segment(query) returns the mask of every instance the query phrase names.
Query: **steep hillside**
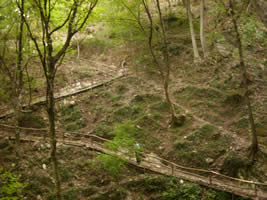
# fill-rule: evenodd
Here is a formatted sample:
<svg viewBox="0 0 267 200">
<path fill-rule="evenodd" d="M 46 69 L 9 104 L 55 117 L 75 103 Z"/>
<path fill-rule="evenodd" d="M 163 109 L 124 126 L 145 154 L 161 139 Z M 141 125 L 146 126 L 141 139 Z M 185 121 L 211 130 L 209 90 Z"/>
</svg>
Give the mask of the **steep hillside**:
<svg viewBox="0 0 267 200">
<path fill-rule="evenodd" d="M 247 110 L 236 48 L 225 41 L 221 42 L 216 41 L 211 34 L 207 37 L 209 46 L 209 56 L 200 63 L 194 63 L 189 26 L 182 7 L 172 7 L 172 13 L 163 15 L 167 26 L 167 38 L 170 50 L 171 77 L 170 84 L 170 96 L 174 103 L 176 113 L 185 116 L 185 121 L 183 125 L 176 127 L 170 126 L 170 116 L 168 104 L 165 99 L 163 86 L 159 72 L 152 62 L 147 45 L 146 37 L 142 40 L 118 42 L 118 38 L 111 33 L 108 25 L 104 24 L 96 28 L 94 37 L 80 41 L 80 54 L 78 59 L 76 54 L 68 57 L 59 70 L 56 79 L 56 90 L 66 90 L 87 81 L 105 80 L 109 76 L 120 71 L 124 72 L 125 76 L 102 86 L 61 100 L 56 103 L 56 129 L 61 135 L 79 138 L 88 133 L 112 140 L 117 136 L 117 129 L 122 125 L 126 126 L 126 130 L 133 128 L 134 140 L 139 143 L 147 154 L 152 153 L 180 165 L 216 171 L 229 176 L 242 179 L 267 183 L 267 150 L 266 91 L 267 87 L 266 76 L 265 44 L 255 42 L 251 48 L 247 45 L 245 60 L 248 67 L 249 81 L 249 90 L 260 149 L 254 162 L 249 159 L 247 151 L 251 141 Z M 181 199 L 185 200 L 210 199 L 224 200 L 234 198 L 231 194 L 217 191 L 178 179 L 155 174 L 128 164 L 117 158 L 111 161 L 107 158 L 98 160 L 101 153 L 88 149 L 60 144 L 58 148 L 58 156 L 65 200 L 82 199 L 99 200 L 114 199 L 139 200 L 137 199 L 162 200 Z M 47 134 L 32 130 L 27 133 L 30 135 L 43 136 L 45 140 L 32 143 L 25 142 L 21 144 L 21 156 L 19 160 L 14 156 L 14 144 L 2 137 L 0 147 L 0 166 L 21 176 L 21 182 L 25 183 L 25 199 L 44 199 L 53 200 L 54 181 L 51 166 L 51 162 L 47 157 L 50 147 Z M 44 105 L 35 105 L 22 117 L 21 126 L 35 129 L 49 128 Z M 14 133 L 11 129 L 3 128 L 0 132 L 1 136 Z M 35 95 L 45 95 L 41 78 L 40 86 Z M 12 118 L 5 118 L 0 123 L 12 125 Z M 194 23 L 197 28 L 199 24 L 197 18 Z M 212 31 L 212 23 L 206 28 Z M 195 5 L 192 11 L 200 9 Z M 72 48 L 78 48 L 73 41 Z M 208 3 L 210 9 L 214 4 Z M 239 196 L 234 199 L 244 199 Z M 209 18 L 210 22 L 215 19 Z"/>
</svg>

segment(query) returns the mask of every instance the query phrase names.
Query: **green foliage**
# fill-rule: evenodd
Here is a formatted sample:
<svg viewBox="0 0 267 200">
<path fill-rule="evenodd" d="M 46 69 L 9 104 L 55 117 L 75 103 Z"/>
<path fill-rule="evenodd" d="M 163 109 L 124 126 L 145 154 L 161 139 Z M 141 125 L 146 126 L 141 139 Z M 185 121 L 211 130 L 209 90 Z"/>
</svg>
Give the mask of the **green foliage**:
<svg viewBox="0 0 267 200">
<path fill-rule="evenodd" d="M 222 168 L 222 172 L 227 175 L 234 177 L 238 177 L 238 173 L 239 173 L 241 169 L 246 169 L 249 165 L 249 160 L 239 155 L 235 152 L 230 152 L 229 154 L 224 161 Z"/>
<path fill-rule="evenodd" d="M 168 188 L 167 191 L 163 192 L 162 197 L 163 200 L 199 200 L 201 196 L 202 190 L 202 188 L 198 185 L 194 184 L 184 183 L 185 184 L 181 184 L 178 189 L 176 188 Z"/>
<path fill-rule="evenodd" d="M 241 118 L 241 119 L 234 123 L 232 124 L 234 125 L 238 128 L 244 128 L 242 129 L 247 128 L 249 127 L 249 122 L 248 118 Z"/>
<path fill-rule="evenodd" d="M 114 128 L 110 125 L 104 122 L 99 124 L 98 124 L 95 130 L 95 134 L 101 137 L 102 137 L 110 139 L 114 136 L 113 129 Z"/>
<path fill-rule="evenodd" d="M 20 126 L 27 127 L 39 128 L 43 128 L 46 127 L 47 124 L 46 123 L 42 117 L 34 114 L 32 113 L 21 113 L 20 118 L 19 116 L 19 120 Z"/>
<path fill-rule="evenodd" d="M 189 141 L 193 141 L 195 144 L 203 142 L 201 141 L 203 140 L 207 140 L 205 139 L 211 138 L 212 135 L 217 128 L 210 124 L 207 124 L 203 126 L 191 135 L 188 138 Z"/>
<path fill-rule="evenodd" d="M 183 142 L 178 140 L 174 143 L 174 147 L 178 150 L 188 150 L 190 146 L 190 143 L 186 142 Z"/>
<path fill-rule="evenodd" d="M 82 188 L 81 192 L 84 197 L 88 197 L 90 195 L 97 193 L 99 189 L 94 187 L 88 187 L 83 189 Z"/>
<path fill-rule="evenodd" d="M 106 146 L 112 150 L 117 150 L 120 148 L 124 148 L 128 150 L 126 151 L 133 152 L 134 148 L 135 139 L 138 135 L 138 130 L 133 124 L 131 121 L 127 121 L 122 124 L 119 124 L 115 126 L 114 132 L 115 136 L 111 142 L 109 142 L 105 143 L 105 147 Z"/>
<path fill-rule="evenodd" d="M 144 35 L 136 19 L 138 14 L 139 4 L 140 6 L 140 0 L 132 1 L 123 1 L 123 2 L 119 0 L 112 0 L 108 1 L 104 1 L 100 2 L 100 6 L 101 8 L 97 10 L 98 20 L 101 21 L 107 21 L 108 31 L 108 38 L 111 39 L 116 40 L 119 42 L 122 40 L 144 40 Z"/>
<path fill-rule="evenodd" d="M 77 199 L 78 194 L 79 196 L 80 191 L 81 190 L 77 188 L 73 188 L 69 190 L 63 194 L 64 200 L 70 200 Z"/>
<path fill-rule="evenodd" d="M 10 85 L 12 84 L 6 84 L 10 82 L 9 81 L 6 75 L 1 73 L 0 71 L 0 100 L 3 102 L 8 102 L 8 100 L 10 97 L 11 86 Z"/>
<path fill-rule="evenodd" d="M 73 131 L 78 130 L 82 128 L 86 127 L 86 123 L 82 116 L 82 115 L 79 109 L 75 106 L 71 105 L 66 105 L 68 106 L 62 106 L 60 109 L 60 111 L 63 117 L 62 124 L 63 124 L 63 128 L 68 131 Z"/>
<path fill-rule="evenodd" d="M 1 167 L 0 170 L 0 199 L 3 200 L 16 200 L 23 199 L 23 190 L 27 186 L 20 182 L 19 181 L 19 177 L 18 177 L 10 172 L 8 171 L 4 171 Z"/>
<path fill-rule="evenodd" d="M 73 176 L 73 171 L 72 173 L 71 169 L 65 167 L 61 167 L 59 170 L 60 174 L 60 176 L 63 182 L 69 181 Z"/>
<path fill-rule="evenodd" d="M 137 117 L 141 112 L 142 114 L 142 107 L 138 106 L 127 106 L 120 108 L 116 111 L 114 113 L 114 119 L 118 121 L 120 121 L 124 119 L 133 119 Z"/>
<path fill-rule="evenodd" d="M 225 97 L 224 103 L 233 104 L 231 105 L 237 106 L 241 104 L 239 103 L 241 103 L 243 99 L 243 95 L 244 95 L 242 91 L 236 90 L 232 90 L 234 91 L 230 91 L 226 98 Z"/>
<path fill-rule="evenodd" d="M 174 95 L 178 98 L 182 98 L 182 100 L 188 102 L 189 104 L 192 100 L 193 102 L 195 97 L 196 98 L 200 99 L 198 100 L 207 101 L 220 102 L 223 97 L 223 94 L 211 88 L 199 88 L 192 86 L 188 86 L 184 88 L 182 88 L 174 93 Z M 192 98 L 193 95 L 194 98 Z"/>
<path fill-rule="evenodd" d="M 112 141 L 108 142 L 105 142 L 104 145 L 108 148 L 114 151 L 118 151 L 118 150 L 122 151 L 126 154 L 133 156 L 135 148 L 135 139 L 138 135 L 138 129 L 133 125 L 131 121 L 127 121 L 122 124 L 120 124 L 116 125 L 113 132 L 115 136 Z M 109 173 L 112 177 L 117 178 L 118 178 L 121 172 L 125 167 L 125 163 L 120 157 L 107 155 L 101 155 L 96 158 L 95 166 L 98 166 L 99 169 L 103 169 Z"/>
<path fill-rule="evenodd" d="M 232 198 L 232 194 L 227 193 L 225 192 L 217 191 L 210 189 L 209 189 L 204 193 L 204 197 L 203 200 L 227 200 Z"/>
<path fill-rule="evenodd" d="M 141 127 L 145 128 L 146 130 L 151 131 L 151 132 L 156 130 L 160 128 L 160 124 L 155 120 L 152 117 L 145 115 L 143 116 L 142 116 L 136 119 L 136 124 L 140 126 Z"/>
<path fill-rule="evenodd" d="M 157 103 L 156 103 L 150 106 L 151 109 L 154 110 L 158 111 L 162 113 L 163 112 L 169 112 L 169 106 L 167 102 L 165 101 Z"/>
<path fill-rule="evenodd" d="M 242 14 L 240 20 L 240 27 L 242 40 L 245 47 L 252 46 L 254 46 L 260 43 L 265 44 L 267 44 L 267 41 L 265 37 L 264 29 L 264 25 L 260 22 L 257 20 L 255 16 L 251 16 L 247 14 Z"/>
<path fill-rule="evenodd" d="M 206 124 L 192 133 L 192 134 L 185 138 L 176 140 L 174 144 L 174 151 L 169 154 L 174 157 L 178 161 L 185 164 L 198 167 L 208 167 L 209 163 L 207 163 L 206 159 L 209 158 L 215 159 L 226 151 L 230 143 L 230 138 L 218 132 L 217 128 L 210 124 Z"/>
<path fill-rule="evenodd" d="M 114 156 L 112 156 L 103 154 L 99 156 L 98 156 L 93 164 L 93 166 L 101 170 L 102 170 L 106 171 L 109 175 L 116 179 L 119 178 L 122 173 L 122 172 L 125 168 L 125 161 L 124 161 L 118 157 Z"/>
<path fill-rule="evenodd" d="M 104 53 L 107 48 L 111 48 L 115 45 L 114 44 L 111 40 L 107 40 L 107 39 L 98 35 L 98 36 L 88 39 L 87 39 L 81 43 L 80 48 L 81 50 L 88 51 L 88 48 L 92 48 L 94 50 L 90 52 L 93 54 L 99 54 Z"/>
</svg>

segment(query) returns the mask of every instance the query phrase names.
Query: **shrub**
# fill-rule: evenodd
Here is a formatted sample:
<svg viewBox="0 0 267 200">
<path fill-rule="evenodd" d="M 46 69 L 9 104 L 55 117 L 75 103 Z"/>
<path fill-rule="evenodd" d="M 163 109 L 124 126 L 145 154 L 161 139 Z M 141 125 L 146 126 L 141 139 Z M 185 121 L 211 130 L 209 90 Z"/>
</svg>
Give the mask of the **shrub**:
<svg viewBox="0 0 267 200">
<path fill-rule="evenodd" d="M 118 157 L 103 154 L 99 156 L 98 156 L 93 164 L 93 166 L 99 169 L 104 170 L 110 175 L 114 178 L 116 178 L 116 179 L 120 177 L 121 173 L 125 167 L 125 162 L 121 159 Z"/>
<path fill-rule="evenodd" d="M 138 130 L 133 124 L 131 121 L 126 121 L 125 123 L 116 125 L 114 129 L 114 132 L 115 136 L 111 142 L 109 142 L 105 143 L 105 146 L 112 150 L 118 150 L 119 148 L 123 148 L 129 151 L 129 152 L 133 152 L 134 145 L 135 139 L 139 131 Z"/>
<path fill-rule="evenodd" d="M 3 200 L 16 200 L 23 199 L 23 189 L 27 186 L 23 184 L 24 183 L 19 182 L 19 178 L 15 175 L 8 171 L 5 172 L 1 167 L 0 169 L 0 199 Z"/>
<path fill-rule="evenodd" d="M 65 106 L 61 107 L 61 112 L 63 116 L 63 128 L 68 131 L 73 131 L 78 130 L 82 128 L 86 127 L 86 123 L 82 116 L 81 112 L 80 111 L 77 107 L 72 105 L 67 105 L 69 106 Z"/>
<path fill-rule="evenodd" d="M 31 113 L 22 113 L 19 120 L 20 125 L 24 127 L 28 127 L 32 128 L 30 127 L 37 128 L 42 128 L 46 127 L 46 124 L 42 117 L 41 117 L 37 115 L 35 115 Z"/>
<path fill-rule="evenodd" d="M 199 200 L 201 197 L 202 189 L 199 185 L 186 183 L 185 184 L 181 184 L 178 189 L 173 187 L 170 188 L 166 191 L 162 193 L 162 199 L 165 200 Z"/>
<path fill-rule="evenodd" d="M 222 172 L 227 175 L 234 177 L 238 177 L 238 173 L 242 168 L 245 169 L 249 166 L 249 160 L 246 159 L 234 152 L 230 152 L 230 153 L 226 158 L 224 161 L 222 168 Z"/>
</svg>

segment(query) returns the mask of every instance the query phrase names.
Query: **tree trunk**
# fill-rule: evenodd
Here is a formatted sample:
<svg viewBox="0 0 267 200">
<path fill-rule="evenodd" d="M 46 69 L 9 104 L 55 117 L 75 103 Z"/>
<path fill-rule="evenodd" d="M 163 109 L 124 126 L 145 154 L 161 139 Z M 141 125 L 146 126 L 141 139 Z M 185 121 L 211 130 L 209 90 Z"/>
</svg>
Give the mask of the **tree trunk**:
<svg viewBox="0 0 267 200">
<path fill-rule="evenodd" d="M 15 131 L 15 143 L 16 143 L 15 147 L 16 145 L 15 149 L 16 157 L 19 157 L 19 153 L 20 139 L 20 131 L 19 127 L 20 123 L 19 124 L 20 118 L 20 111 L 21 113 L 20 109 L 19 102 L 15 102 L 15 105 L 13 106 L 14 108 L 14 115 Z"/>
<path fill-rule="evenodd" d="M 231 14 L 232 21 L 236 35 L 236 39 L 238 47 L 239 53 L 240 66 L 241 66 L 243 76 L 243 80 L 245 91 L 245 99 L 247 104 L 248 110 L 249 119 L 250 127 L 252 135 L 252 142 L 250 148 L 250 152 L 249 154 L 253 162 L 255 159 L 256 154 L 259 150 L 257 137 L 256 133 L 256 129 L 252 111 L 249 95 L 248 81 L 247 76 L 247 69 L 244 60 L 243 52 L 243 48 L 241 39 L 240 34 L 238 28 L 237 22 L 235 16 L 234 7 L 232 1 L 233 0 L 229 0 L 230 4 Z"/>
<path fill-rule="evenodd" d="M 63 198 L 61 188 L 61 184 L 58 166 L 58 164 L 56 152 L 57 149 L 56 144 L 57 143 L 55 125 L 55 115 L 54 104 L 55 106 L 54 97 L 54 77 L 47 76 L 47 110 L 49 121 L 49 127 L 50 141 L 51 147 L 50 156 L 52 164 L 54 175 L 56 187 L 56 199 L 59 200 L 63 200 Z"/>
<path fill-rule="evenodd" d="M 170 97 L 169 92 L 170 73 L 170 67 L 168 49 L 168 45 L 167 41 L 166 32 L 163 19 L 161 10 L 159 0 L 156 0 L 157 4 L 158 13 L 159 13 L 160 26 L 162 31 L 163 45 L 164 46 L 163 55 L 165 67 L 163 68 L 159 67 L 160 70 L 163 78 L 164 90 L 167 103 L 168 103 L 171 115 L 171 123 L 169 123 L 173 126 L 180 126 L 185 122 L 182 120 L 180 120 L 181 116 L 180 115 L 179 119 L 177 118 L 175 110 L 174 105 Z M 182 119 L 184 117 L 183 115 Z"/>
<path fill-rule="evenodd" d="M 21 0 L 21 6 L 22 12 L 20 12 L 20 23 L 17 43 L 18 41 L 17 54 L 17 63 L 16 70 L 15 74 L 16 74 L 13 86 L 13 93 L 15 101 L 13 104 L 14 111 L 15 117 L 14 116 L 15 122 L 15 128 L 16 126 L 15 132 L 16 152 L 16 156 L 19 156 L 20 135 L 19 123 L 21 112 L 21 94 L 23 86 L 23 71 L 22 67 L 23 57 L 23 41 L 24 25 L 24 21 L 23 17 L 24 11 L 24 0 Z"/>
<path fill-rule="evenodd" d="M 206 51 L 206 46 L 205 35 L 204 31 L 205 17 L 205 0 L 201 0 L 200 5 L 200 36 L 201 44 L 204 58 L 205 57 L 206 57 L 207 52 Z"/>
<path fill-rule="evenodd" d="M 190 0 L 187 0 L 186 2 L 186 6 L 188 18 L 190 27 L 190 31 L 191 35 L 192 43 L 194 55 L 194 62 L 199 62 L 200 60 L 200 58 L 198 50 L 196 41 L 195 36 L 193 24 L 192 15 L 190 5 Z"/>
</svg>

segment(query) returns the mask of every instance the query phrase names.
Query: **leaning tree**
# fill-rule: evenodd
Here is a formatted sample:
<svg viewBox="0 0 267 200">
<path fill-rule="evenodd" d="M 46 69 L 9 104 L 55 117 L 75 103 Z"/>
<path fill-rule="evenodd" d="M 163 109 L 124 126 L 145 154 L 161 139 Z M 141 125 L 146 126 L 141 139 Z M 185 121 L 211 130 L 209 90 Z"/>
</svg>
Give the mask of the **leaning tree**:
<svg viewBox="0 0 267 200">
<path fill-rule="evenodd" d="M 46 109 L 48 114 L 49 124 L 49 131 L 51 147 L 50 157 L 54 173 L 56 188 L 56 198 L 62 200 L 61 184 L 58 169 L 58 163 L 56 155 L 56 145 L 55 114 L 54 85 L 57 70 L 65 56 L 66 52 L 70 45 L 74 35 L 84 27 L 90 15 L 97 4 L 99 0 L 72 0 L 68 1 L 54 0 L 30 0 L 30 4 L 27 8 L 23 9 L 20 3 L 25 1 L 23 0 L 16 0 L 18 8 L 22 14 L 29 36 L 33 42 L 40 60 L 46 82 Z M 30 22 L 33 18 L 40 26 L 40 30 L 34 29 Z M 33 10 L 34 15 L 29 14 L 29 10 Z M 65 33 L 64 38 L 58 32 Z M 60 37 L 62 41 L 58 41 Z"/>
</svg>

